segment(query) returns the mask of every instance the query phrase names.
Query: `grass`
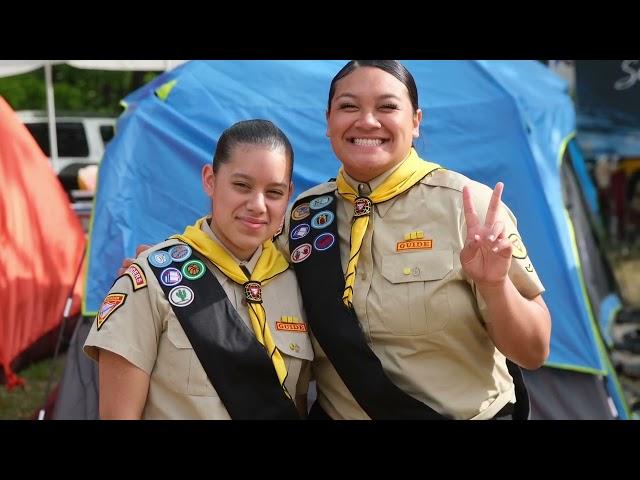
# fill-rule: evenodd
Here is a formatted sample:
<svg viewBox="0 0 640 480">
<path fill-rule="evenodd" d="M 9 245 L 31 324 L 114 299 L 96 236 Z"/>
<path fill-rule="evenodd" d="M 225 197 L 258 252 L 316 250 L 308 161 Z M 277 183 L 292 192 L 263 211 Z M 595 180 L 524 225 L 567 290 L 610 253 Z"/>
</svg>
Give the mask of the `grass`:
<svg viewBox="0 0 640 480">
<path fill-rule="evenodd" d="M 17 373 L 25 382 L 23 386 L 19 386 L 8 392 L 6 385 L 0 385 L 0 420 L 12 420 L 31 419 L 38 408 L 42 407 L 46 401 L 45 392 L 53 367 L 53 375 L 50 390 L 54 388 L 61 378 L 64 366 L 66 355 L 60 354 L 56 360 L 48 359 L 32 364 Z"/>
</svg>

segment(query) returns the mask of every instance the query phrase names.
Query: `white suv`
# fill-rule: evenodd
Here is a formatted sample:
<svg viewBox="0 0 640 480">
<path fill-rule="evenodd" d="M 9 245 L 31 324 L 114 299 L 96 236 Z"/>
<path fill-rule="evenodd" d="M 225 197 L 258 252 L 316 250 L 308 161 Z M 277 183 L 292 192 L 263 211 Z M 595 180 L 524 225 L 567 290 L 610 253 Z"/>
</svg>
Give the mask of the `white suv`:
<svg viewBox="0 0 640 480">
<path fill-rule="evenodd" d="M 56 117 L 56 127 L 58 150 L 58 161 L 56 171 L 65 189 L 69 191 L 77 188 L 77 174 L 79 169 L 88 165 L 98 165 L 102 158 L 106 144 L 114 136 L 116 120 L 115 118 L 68 115 L 61 115 Z M 46 155 L 50 157 L 50 152 L 48 118 L 46 112 L 36 111 L 19 111 L 16 112 Z"/>
</svg>

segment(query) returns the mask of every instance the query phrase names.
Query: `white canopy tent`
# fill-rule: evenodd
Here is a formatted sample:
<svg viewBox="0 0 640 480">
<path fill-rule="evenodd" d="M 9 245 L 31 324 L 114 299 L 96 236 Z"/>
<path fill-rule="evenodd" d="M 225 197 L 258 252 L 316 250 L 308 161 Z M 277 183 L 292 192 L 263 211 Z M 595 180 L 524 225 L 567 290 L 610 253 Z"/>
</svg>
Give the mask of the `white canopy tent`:
<svg viewBox="0 0 640 480">
<path fill-rule="evenodd" d="M 0 60 L 0 77 L 23 74 L 44 67 L 45 71 L 45 79 L 48 117 L 51 159 L 54 170 L 58 165 L 57 138 L 55 124 L 55 105 L 51 65 L 62 64 L 67 64 L 76 68 L 100 70 L 143 71 L 164 71 L 171 70 L 186 60 Z"/>
</svg>

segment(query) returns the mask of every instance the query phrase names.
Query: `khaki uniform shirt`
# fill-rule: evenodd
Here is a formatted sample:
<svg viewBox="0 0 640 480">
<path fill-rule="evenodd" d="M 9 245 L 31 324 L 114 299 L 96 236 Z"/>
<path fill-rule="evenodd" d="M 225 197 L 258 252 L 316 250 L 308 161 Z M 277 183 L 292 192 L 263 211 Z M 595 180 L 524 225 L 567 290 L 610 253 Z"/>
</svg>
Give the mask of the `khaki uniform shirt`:
<svg viewBox="0 0 640 480">
<path fill-rule="evenodd" d="M 135 261 L 144 271 L 148 286 L 134 291 L 133 284 L 128 275 L 121 276 L 114 284 L 109 293 L 127 293 L 125 303 L 112 313 L 98 330 L 95 321 L 84 345 L 84 352 L 97 361 L 99 348 L 107 349 L 121 356 L 150 375 L 150 386 L 142 419 L 230 419 L 229 414 L 215 391 L 149 265 L 146 256 L 160 247 L 166 250 L 177 240 L 169 240 L 153 247 L 139 256 Z M 288 269 L 263 287 L 263 302 L 273 338 L 284 358 L 288 374 L 285 384 L 291 395 L 306 395 L 310 374 L 309 362 L 314 356 L 308 332 L 277 330 L 275 324 L 284 317 L 306 323 L 301 299 L 294 272 Z M 214 273 L 237 312 L 251 330 L 251 325 L 242 286 L 229 279 L 206 259 L 206 267 Z M 255 267 L 262 251 L 261 246 L 247 263 L 242 261 L 251 272 Z M 202 229 L 215 238 L 206 221 Z"/>
<path fill-rule="evenodd" d="M 453 171 L 440 169 L 427 176 L 408 191 L 374 207 L 361 249 L 354 288 L 353 305 L 369 346 L 380 360 L 388 376 L 399 388 L 440 412 L 458 419 L 491 419 L 506 403 L 515 401 L 514 387 L 503 356 L 495 347 L 484 325 L 487 320 L 485 303 L 461 268 L 459 256 L 466 240 L 466 227 L 463 209 L 462 187 L 469 184 L 479 220 L 483 223 L 492 190 Z M 316 341 L 312 337 L 315 353 L 313 372 L 318 384 L 318 402 L 333 419 L 365 419 L 369 418 L 356 402 Z M 544 290 L 517 232 L 515 216 L 502 204 L 501 220 L 505 223 L 506 235 L 512 239 L 514 250 L 509 276 L 521 294 L 531 300 Z M 343 272 L 348 262 L 353 204 L 337 196 L 338 231 Z M 376 188 L 393 170 L 363 185 L 346 176 L 347 181 L 363 195 Z M 331 182 L 309 189 L 302 197 L 335 191 L 335 183 Z M 279 248 L 287 249 L 288 234 L 278 237 Z M 406 243 L 405 237 L 419 241 Z"/>
</svg>

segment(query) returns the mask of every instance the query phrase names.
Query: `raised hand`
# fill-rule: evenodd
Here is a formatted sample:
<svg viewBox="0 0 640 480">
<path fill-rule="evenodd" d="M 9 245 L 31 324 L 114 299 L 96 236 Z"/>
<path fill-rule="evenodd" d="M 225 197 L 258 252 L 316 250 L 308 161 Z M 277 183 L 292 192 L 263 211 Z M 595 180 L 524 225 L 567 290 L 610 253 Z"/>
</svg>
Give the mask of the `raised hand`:
<svg viewBox="0 0 640 480">
<path fill-rule="evenodd" d="M 118 271 L 118 276 L 123 275 L 127 268 L 134 262 L 135 258 L 125 258 L 122 263 Z M 142 244 L 137 246 L 136 251 L 136 257 L 140 255 L 143 252 L 149 249 L 153 245 Z"/>
<path fill-rule="evenodd" d="M 504 223 L 496 220 L 500 209 L 502 192 L 504 187 L 503 183 L 498 182 L 495 187 L 488 208 L 484 224 L 480 223 L 471 198 L 469 187 L 463 187 L 463 199 L 464 213 L 467 226 L 467 234 L 464 246 L 460 254 L 461 265 L 466 274 L 479 286 L 497 286 L 502 285 L 506 278 L 511 264 L 512 244 L 505 236 Z"/>
</svg>

